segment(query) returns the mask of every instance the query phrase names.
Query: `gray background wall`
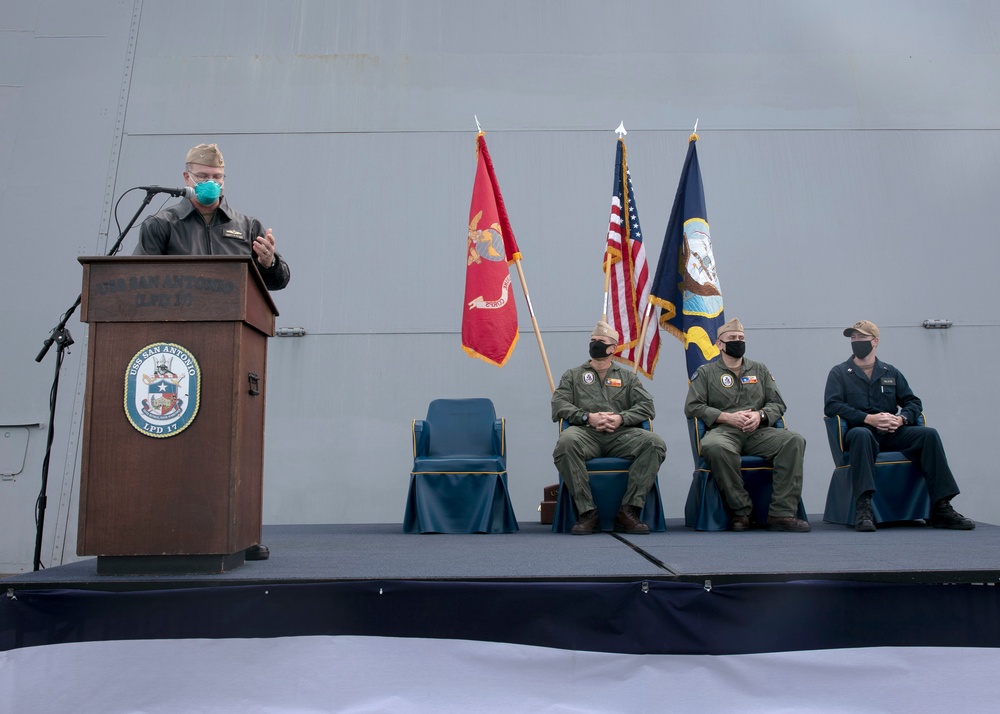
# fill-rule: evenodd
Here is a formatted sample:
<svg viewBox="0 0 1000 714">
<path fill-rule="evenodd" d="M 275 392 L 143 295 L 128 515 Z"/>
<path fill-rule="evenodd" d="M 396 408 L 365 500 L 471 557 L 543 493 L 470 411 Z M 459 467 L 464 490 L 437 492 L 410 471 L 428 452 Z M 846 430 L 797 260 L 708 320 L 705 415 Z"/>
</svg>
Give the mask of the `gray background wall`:
<svg viewBox="0 0 1000 714">
<path fill-rule="evenodd" d="M 230 202 L 271 226 L 294 274 L 289 288 L 276 294 L 280 327 L 305 327 L 306 337 L 272 339 L 269 354 L 264 523 L 400 522 L 411 459 L 409 427 L 435 397 L 489 396 L 508 421 L 510 489 L 519 520 L 534 520 L 543 485 L 555 482 L 548 384 L 520 294 L 521 342 L 502 371 L 466 356 L 459 347 L 466 231 L 474 168 L 475 114 L 483 124 L 523 259 L 531 295 L 554 374 L 584 360 L 588 333 L 601 311 L 603 277 L 600 269 L 613 174 L 615 127 L 624 119 L 631 172 L 651 262 L 655 265 L 691 129 L 697 118 L 708 211 L 727 311 L 748 326 L 749 355 L 770 365 L 789 405 L 788 422 L 807 437 L 805 501 L 809 513 L 821 513 L 832 465 L 821 420 L 823 384 L 830 367 L 850 354 L 840 330 L 864 316 L 883 328 L 879 356 L 903 368 L 942 434 L 963 492 L 955 505 L 977 521 L 1000 522 L 1000 491 L 995 482 L 993 405 L 998 402 L 997 219 L 1000 6 L 984 0 L 803 2 L 718 0 L 643 2 L 273 1 L 0 1 L 0 246 L 3 394 L 0 404 L 0 471 L 18 471 L 0 481 L 0 573 L 30 569 L 34 539 L 33 503 L 39 491 L 55 352 L 35 363 L 42 341 L 81 289 L 78 256 L 104 253 L 116 236 L 114 205 L 128 188 L 142 184 L 181 185 L 185 150 L 200 141 L 218 142 L 226 156 Z M 62 369 L 42 559 L 48 566 L 74 559 L 86 329 L 76 316 L 68 323 L 75 341 Z M 666 336 L 652 391 L 669 454 L 660 475 L 669 517 L 681 517 L 692 465 L 681 405 L 687 385 L 680 342 Z M 116 214 L 127 222 L 143 197 L 139 191 L 123 198 Z M 929 317 L 953 320 L 947 332 L 922 329 Z M 151 476 L 169 478 L 169 465 L 151 465 Z"/>
</svg>

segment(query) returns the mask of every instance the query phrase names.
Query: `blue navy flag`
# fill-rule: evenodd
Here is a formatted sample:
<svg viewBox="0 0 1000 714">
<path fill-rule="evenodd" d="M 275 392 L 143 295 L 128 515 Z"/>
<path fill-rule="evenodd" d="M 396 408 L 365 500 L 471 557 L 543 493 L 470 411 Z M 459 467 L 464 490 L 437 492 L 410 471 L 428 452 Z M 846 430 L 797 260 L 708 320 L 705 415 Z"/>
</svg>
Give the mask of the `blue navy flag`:
<svg viewBox="0 0 1000 714">
<path fill-rule="evenodd" d="M 719 352 L 714 343 L 717 328 L 725 322 L 723 300 L 714 258 L 696 146 L 697 134 L 692 134 L 674 201 L 650 294 L 650 301 L 661 309 L 659 321 L 662 328 L 684 343 L 689 377 L 702 365 L 716 358 Z"/>
</svg>

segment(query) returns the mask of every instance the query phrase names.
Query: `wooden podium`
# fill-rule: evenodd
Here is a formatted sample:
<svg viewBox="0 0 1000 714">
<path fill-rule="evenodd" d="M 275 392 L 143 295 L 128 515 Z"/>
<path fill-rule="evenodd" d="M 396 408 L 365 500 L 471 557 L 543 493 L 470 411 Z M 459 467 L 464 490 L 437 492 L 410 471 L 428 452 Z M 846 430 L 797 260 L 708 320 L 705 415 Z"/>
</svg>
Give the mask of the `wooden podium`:
<svg viewBox="0 0 1000 714">
<path fill-rule="evenodd" d="M 82 320 L 90 325 L 84 417 L 77 554 L 97 556 L 98 574 L 218 573 L 243 565 L 245 548 L 261 542 L 262 490 L 267 338 L 274 334 L 275 307 L 251 258 L 231 256 L 133 256 L 129 257 L 83 257 Z"/>
</svg>

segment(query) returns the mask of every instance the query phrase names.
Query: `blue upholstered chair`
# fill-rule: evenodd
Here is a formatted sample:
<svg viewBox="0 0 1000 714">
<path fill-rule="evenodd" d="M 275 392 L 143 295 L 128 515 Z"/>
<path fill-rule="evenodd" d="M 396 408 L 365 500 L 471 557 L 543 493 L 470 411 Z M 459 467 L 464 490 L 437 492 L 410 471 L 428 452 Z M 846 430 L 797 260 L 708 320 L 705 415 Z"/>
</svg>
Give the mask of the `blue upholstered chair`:
<svg viewBox="0 0 1000 714">
<path fill-rule="evenodd" d="M 408 533 L 511 533 L 519 530 L 507 490 L 505 420 L 497 417 L 491 400 L 483 398 L 467 399 L 439 399 L 431 402 L 425 420 L 413 420 L 412 435 L 414 460 L 402 529 Z"/>
<path fill-rule="evenodd" d="M 876 458 L 874 473 L 876 491 L 872 499 L 872 511 L 875 523 L 917 520 L 929 518 L 931 505 L 926 482 L 918 467 L 901 452 L 880 452 Z M 824 417 L 832 456 L 835 463 L 835 468 L 829 486 L 823 520 L 832 523 L 853 526 L 856 507 L 856 497 L 854 493 L 845 439 L 849 426 L 839 417 Z M 919 426 L 926 425 L 922 413 L 915 422 Z"/>
<path fill-rule="evenodd" d="M 628 472 L 632 462 L 626 458 L 600 457 L 586 461 L 592 494 L 600 520 L 600 530 L 613 531 L 615 516 L 621 505 L 627 486 Z M 579 517 L 577 509 L 568 489 L 560 477 L 556 507 L 553 518 L 552 532 L 568 533 Z M 648 526 L 651 532 L 661 532 L 666 530 L 665 521 L 657 476 L 647 497 L 639 519 Z M 650 420 L 645 420 L 637 427 L 651 431 Z M 563 419 L 559 425 L 560 434 L 570 423 Z"/>
<path fill-rule="evenodd" d="M 730 517 L 724 498 L 701 451 L 701 442 L 706 432 L 705 422 L 697 418 L 688 419 L 689 433 L 695 468 L 685 507 L 685 525 L 700 531 L 722 531 L 729 529 Z M 760 456 L 741 456 L 741 475 L 752 502 L 751 521 L 760 524 L 766 523 L 773 490 L 773 466 L 769 460 Z M 807 518 L 804 506 L 800 498 L 797 517 L 803 520 Z M 773 426 L 777 428 L 786 428 L 783 419 L 779 419 Z"/>
</svg>

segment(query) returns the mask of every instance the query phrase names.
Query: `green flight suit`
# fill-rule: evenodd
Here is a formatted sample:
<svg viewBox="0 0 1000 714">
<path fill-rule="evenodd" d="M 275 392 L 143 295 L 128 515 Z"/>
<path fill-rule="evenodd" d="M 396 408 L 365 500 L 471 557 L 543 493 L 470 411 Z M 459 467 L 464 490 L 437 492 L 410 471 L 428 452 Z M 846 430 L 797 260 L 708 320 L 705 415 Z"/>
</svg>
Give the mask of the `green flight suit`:
<svg viewBox="0 0 1000 714">
<path fill-rule="evenodd" d="M 602 383 L 589 361 L 564 373 L 552 398 L 552 418 L 556 423 L 565 418 L 571 425 L 561 431 L 553 455 L 555 464 L 580 514 L 595 508 L 585 464 L 586 460 L 603 456 L 632 459 L 623 505 L 642 507 L 665 457 L 666 445 L 660 436 L 639 427 L 644 420 L 652 420 L 655 415 L 652 397 L 643 386 L 638 376 L 616 363 L 612 363 Z M 623 417 L 623 426 L 612 432 L 600 432 L 584 424 L 582 415 L 596 412 L 613 412 Z"/>
<path fill-rule="evenodd" d="M 772 375 L 764 364 L 744 358 L 738 374 L 727 368 L 721 358 L 700 367 L 691 379 L 684 409 L 686 418 L 698 418 L 705 422 L 707 432 L 701 442 L 701 453 L 709 465 L 733 515 L 750 515 L 752 504 L 740 474 L 740 459 L 743 454 L 764 456 L 773 462 L 773 494 L 768 515 L 776 517 L 796 517 L 802 488 L 805 440 L 800 434 L 784 429 L 770 427 L 783 415 L 786 408 Z M 718 423 L 721 412 L 735 413 L 746 409 L 765 412 L 766 420 L 754 432 L 746 433 L 735 427 Z"/>
</svg>

